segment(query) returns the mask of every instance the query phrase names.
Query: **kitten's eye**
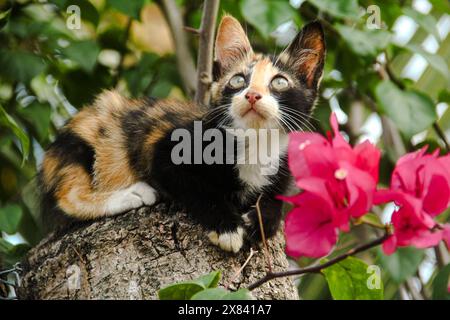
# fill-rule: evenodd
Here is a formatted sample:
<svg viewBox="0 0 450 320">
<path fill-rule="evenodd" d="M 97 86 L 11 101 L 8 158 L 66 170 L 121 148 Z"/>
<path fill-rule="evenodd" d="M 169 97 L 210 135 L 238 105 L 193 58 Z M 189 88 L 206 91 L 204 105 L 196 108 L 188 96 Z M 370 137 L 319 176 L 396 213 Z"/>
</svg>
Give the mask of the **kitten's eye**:
<svg viewBox="0 0 450 320">
<path fill-rule="evenodd" d="M 231 88 L 235 89 L 239 89 L 243 87 L 245 87 L 244 86 L 246 82 L 244 77 L 240 75 L 235 75 L 229 80 L 229 84 Z"/>
<path fill-rule="evenodd" d="M 287 79 L 281 76 L 277 76 L 279 77 L 276 77 L 272 80 L 271 85 L 272 88 L 277 91 L 283 91 L 289 88 L 289 83 Z"/>
</svg>

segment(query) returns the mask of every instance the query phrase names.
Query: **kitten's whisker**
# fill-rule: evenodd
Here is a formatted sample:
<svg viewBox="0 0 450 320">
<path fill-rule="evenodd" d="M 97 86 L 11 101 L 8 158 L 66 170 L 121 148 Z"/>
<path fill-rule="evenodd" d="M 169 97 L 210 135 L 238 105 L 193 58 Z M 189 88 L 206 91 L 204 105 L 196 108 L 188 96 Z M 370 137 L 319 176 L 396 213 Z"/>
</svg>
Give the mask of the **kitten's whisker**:
<svg viewBox="0 0 450 320">
<path fill-rule="evenodd" d="M 289 114 L 283 112 L 283 116 L 284 116 L 286 121 L 292 124 L 290 125 L 299 130 L 304 131 L 306 130 L 304 130 L 306 127 L 307 131 L 312 131 L 310 127 L 300 119 L 296 118 Z"/>
<path fill-rule="evenodd" d="M 287 116 L 285 120 L 284 118 L 282 117 L 286 115 L 283 113 L 282 112 L 282 116 L 277 118 L 287 127 L 289 131 L 296 131 L 294 127 L 292 127 L 292 126 L 287 120 Z"/>
<path fill-rule="evenodd" d="M 283 113 L 283 115 L 287 118 L 285 119 L 291 122 L 299 129 L 303 131 L 306 131 L 304 130 L 306 127 L 307 131 L 315 131 L 307 124 L 309 123 L 305 122 L 301 119 L 293 115 L 286 112 Z"/>
<path fill-rule="evenodd" d="M 317 118 L 310 114 L 304 112 L 300 110 L 292 109 L 288 109 L 299 114 L 306 118 L 311 119 L 318 121 L 320 121 Z M 286 105 L 285 107 L 287 107 Z"/>
<path fill-rule="evenodd" d="M 289 114 L 292 118 L 306 126 L 309 131 L 313 131 L 314 125 L 310 122 L 306 116 L 300 113 L 296 110 L 290 109 L 286 106 L 282 105 L 280 105 L 280 110 L 285 114 Z"/>
</svg>

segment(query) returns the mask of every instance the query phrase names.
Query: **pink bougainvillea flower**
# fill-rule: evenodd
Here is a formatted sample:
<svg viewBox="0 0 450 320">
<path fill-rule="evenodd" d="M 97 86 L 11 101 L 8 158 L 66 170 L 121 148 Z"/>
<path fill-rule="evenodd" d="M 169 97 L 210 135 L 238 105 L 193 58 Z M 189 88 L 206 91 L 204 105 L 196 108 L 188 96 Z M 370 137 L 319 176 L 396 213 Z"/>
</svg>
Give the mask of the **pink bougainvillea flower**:
<svg viewBox="0 0 450 320">
<path fill-rule="evenodd" d="M 383 243 L 383 251 L 390 256 L 398 247 L 410 246 L 414 246 L 418 248 L 426 248 L 437 245 L 442 239 L 443 231 L 438 228 L 438 226 L 431 217 L 423 212 L 421 200 L 401 192 L 391 191 L 378 191 L 374 199 L 374 203 L 384 203 L 393 201 L 399 208 L 393 213 L 391 221 L 395 232 Z"/>
<path fill-rule="evenodd" d="M 410 153 L 399 159 L 391 178 L 391 190 L 400 191 L 404 192 L 417 198 L 422 200 L 423 206 L 423 210 L 432 217 L 436 216 L 443 212 L 449 205 L 450 201 L 450 172 L 449 157 L 438 157 L 437 153 L 429 154 L 425 154 L 426 148 L 422 149 L 413 153 Z"/>
<path fill-rule="evenodd" d="M 292 203 L 296 206 L 287 215 L 285 222 L 286 252 L 288 255 L 297 258 L 303 256 L 318 258 L 327 255 L 332 249 L 337 242 L 338 232 L 332 221 L 333 217 L 332 213 L 333 209 L 329 202 L 309 192 L 305 192 L 292 197 L 281 197 L 279 198 Z"/>
<path fill-rule="evenodd" d="M 334 135 L 328 134 L 329 138 L 327 139 L 316 133 L 291 133 L 288 152 L 289 166 L 298 187 L 305 191 L 313 193 L 321 197 L 333 207 L 333 223 L 344 231 L 349 231 L 349 221 L 352 216 L 356 218 L 366 214 L 372 204 L 372 199 L 378 179 L 378 169 L 380 157 L 380 151 L 373 145 L 367 141 L 352 148 L 345 140 L 339 132 L 336 116 L 332 114 L 330 120 Z"/>
<path fill-rule="evenodd" d="M 390 190 L 380 190 L 375 194 L 374 203 L 379 204 L 393 201 L 400 208 L 393 213 L 392 222 L 394 233 L 383 245 L 384 252 L 391 255 L 398 247 L 411 245 L 419 248 L 425 248 L 437 245 L 441 240 L 445 240 L 449 249 L 450 237 L 447 225 L 442 226 L 432 219 L 448 208 L 450 201 L 450 165 L 449 156 L 439 157 L 437 152 L 430 154 L 425 154 L 427 148 L 423 148 L 415 152 L 407 154 L 399 159 L 392 175 Z"/>
</svg>

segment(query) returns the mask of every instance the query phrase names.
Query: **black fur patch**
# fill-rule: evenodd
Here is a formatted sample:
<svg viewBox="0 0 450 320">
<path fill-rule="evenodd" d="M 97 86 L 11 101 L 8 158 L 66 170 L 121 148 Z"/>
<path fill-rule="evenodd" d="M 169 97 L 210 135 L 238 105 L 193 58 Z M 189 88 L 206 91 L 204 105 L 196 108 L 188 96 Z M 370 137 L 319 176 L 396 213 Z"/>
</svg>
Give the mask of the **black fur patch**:
<svg viewBox="0 0 450 320">
<path fill-rule="evenodd" d="M 130 166 L 137 172 L 147 172 L 150 164 L 147 160 L 148 158 L 143 152 L 144 142 L 147 136 L 152 130 L 152 129 L 157 127 L 160 119 L 151 119 L 144 110 L 133 110 L 126 113 L 121 120 L 121 126 L 125 137 L 125 141 Z"/>
<path fill-rule="evenodd" d="M 214 61 L 212 71 L 213 81 L 218 81 L 222 75 L 222 73 L 221 66 L 219 61 Z"/>
<path fill-rule="evenodd" d="M 60 168 L 68 166 L 68 165 L 77 164 L 82 166 L 88 174 L 93 175 L 93 167 L 95 159 L 95 149 L 74 132 L 68 129 L 65 129 L 60 133 L 55 141 L 50 145 L 49 152 L 51 155 L 58 159 Z"/>
</svg>

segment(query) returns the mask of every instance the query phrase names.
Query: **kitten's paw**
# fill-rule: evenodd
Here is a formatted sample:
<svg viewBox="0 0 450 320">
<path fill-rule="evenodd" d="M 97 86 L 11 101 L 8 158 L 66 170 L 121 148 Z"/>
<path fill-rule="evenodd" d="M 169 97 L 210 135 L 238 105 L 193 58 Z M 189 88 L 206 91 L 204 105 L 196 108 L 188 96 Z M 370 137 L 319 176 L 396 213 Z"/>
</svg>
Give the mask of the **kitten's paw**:
<svg viewBox="0 0 450 320">
<path fill-rule="evenodd" d="M 145 205 L 149 206 L 154 204 L 155 203 L 157 198 L 157 194 L 156 190 L 151 187 L 146 183 L 142 182 L 139 182 L 129 187 L 131 193 L 139 197 Z"/>
<path fill-rule="evenodd" d="M 244 243 L 244 229 L 241 227 L 239 227 L 235 230 L 237 231 L 221 233 L 220 234 L 214 231 L 209 232 L 208 236 L 211 242 L 215 245 L 221 248 L 222 250 L 236 253 L 240 250 Z"/>
<path fill-rule="evenodd" d="M 155 203 L 157 196 L 157 192 L 147 184 L 142 182 L 139 182 L 125 189 L 114 192 L 107 200 L 105 206 L 105 211 L 107 215 L 113 215 L 125 212 L 130 210 L 139 208 L 145 205 L 151 205 Z"/>
</svg>

